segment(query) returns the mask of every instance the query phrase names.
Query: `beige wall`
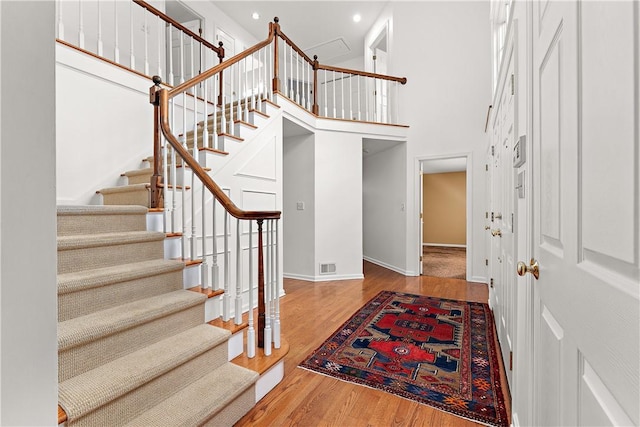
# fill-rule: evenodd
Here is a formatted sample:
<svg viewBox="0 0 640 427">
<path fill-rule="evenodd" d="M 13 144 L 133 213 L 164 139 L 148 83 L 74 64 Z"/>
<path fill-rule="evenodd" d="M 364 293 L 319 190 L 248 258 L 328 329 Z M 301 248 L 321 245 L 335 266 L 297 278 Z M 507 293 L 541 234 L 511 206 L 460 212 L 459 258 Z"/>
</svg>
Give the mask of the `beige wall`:
<svg viewBox="0 0 640 427">
<path fill-rule="evenodd" d="M 454 172 L 450 173 L 424 174 L 423 179 L 424 220 L 423 243 L 432 244 L 466 245 L 466 172 Z"/>
</svg>

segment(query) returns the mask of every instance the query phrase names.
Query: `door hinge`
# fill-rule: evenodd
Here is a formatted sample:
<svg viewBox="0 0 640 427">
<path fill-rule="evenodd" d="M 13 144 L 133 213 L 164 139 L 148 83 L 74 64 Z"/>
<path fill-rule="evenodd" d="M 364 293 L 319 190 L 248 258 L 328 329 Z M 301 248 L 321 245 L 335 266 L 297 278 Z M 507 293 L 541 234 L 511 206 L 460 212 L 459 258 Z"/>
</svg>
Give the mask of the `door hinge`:
<svg viewBox="0 0 640 427">
<path fill-rule="evenodd" d="M 494 286 L 494 279 L 492 278 L 490 278 L 490 287 L 493 288 Z"/>
<path fill-rule="evenodd" d="M 486 211 L 485 214 L 485 218 L 488 219 L 489 215 L 488 211 Z"/>
<path fill-rule="evenodd" d="M 514 95 L 515 93 L 515 87 L 514 74 L 511 74 L 511 95 Z"/>
<path fill-rule="evenodd" d="M 514 352 L 510 351 L 509 360 L 509 370 L 512 371 L 513 369 L 513 353 Z"/>
<path fill-rule="evenodd" d="M 495 156 L 495 147 L 493 144 L 491 147 L 491 155 L 494 156 Z"/>
<path fill-rule="evenodd" d="M 485 265 L 488 266 L 489 264 L 489 260 L 487 259 L 485 259 Z"/>
<path fill-rule="evenodd" d="M 423 256 L 420 256 L 420 262 L 424 261 L 423 260 Z"/>
<path fill-rule="evenodd" d="M 423 214 L 421 211 L 420 215 L 420 219 L 423 219 Z"/>
<path fill-rule="evenodd" d="M 485 164 L 485 170 L 487 173 L 489 169 L 488 164 Z"/>
</svg>

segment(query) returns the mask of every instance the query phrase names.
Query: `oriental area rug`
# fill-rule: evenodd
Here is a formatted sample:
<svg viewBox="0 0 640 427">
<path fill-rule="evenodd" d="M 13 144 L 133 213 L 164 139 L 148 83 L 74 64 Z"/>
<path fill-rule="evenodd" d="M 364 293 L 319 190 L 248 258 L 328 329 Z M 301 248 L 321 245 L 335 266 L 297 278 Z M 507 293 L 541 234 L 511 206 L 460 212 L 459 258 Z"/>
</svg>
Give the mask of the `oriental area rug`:
<svg viewBox="0 0 640 427">
<path fill-rule="evenodd" d="M 499 357 L 495 346 L 493 316 L 487 304 L 451 300 L 387 291 L 383 291 L 366 304 L 336 331 L 317 349 L 299 365 L 304 368 L 346 381 L 372 387 L 443 410 L 461 417 L 488 425 L 499 426 L 509 425 L 504 398 L 500 384 Z"/>
</svg>

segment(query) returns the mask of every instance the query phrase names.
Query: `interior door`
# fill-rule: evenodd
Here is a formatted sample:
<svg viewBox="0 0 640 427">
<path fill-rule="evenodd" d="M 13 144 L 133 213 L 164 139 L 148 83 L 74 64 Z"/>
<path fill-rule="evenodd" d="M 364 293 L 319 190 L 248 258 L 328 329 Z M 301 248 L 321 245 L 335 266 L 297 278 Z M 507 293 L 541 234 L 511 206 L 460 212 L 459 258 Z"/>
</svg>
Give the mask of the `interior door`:
<svg viewBox="0 0 640 427">
<path fill-rule="evenodd" d="M 638 123 L 640 115 L 638 100 L 640 76 L 638 64 L 640 42 L 638 38 L 639 16 L 638 2 L 599 2 L 548 1 L 533 3 L 533 127 L 533 258 L 539 262 L 539 280 L 533 280 L 534 425 L 639 425 L 639 330 L 640 232 Z M 523 260 L 530 271 L 535 270 L 528 260 Z"/>
<path fill-rule="evenodd" d="M 167 58 L 171 61 L 170 65 L 173 73 L 173 84 L 177 85 L 191 78 L 199 73 L 201 67 L 200 60 L 200 49 L 199 44 L 194 40 L 192 44 L 192 38 L 185 35 L 182 31 L 172 27 L 171 30 L 171 55 Z M 199 33 L 201 26 L 200 20 L 192 20 L 181 24 L 195 34 Z"/>
<path fill-rule="evenodd" d="M 419 192 L 420 206 L 419 204 L 420 212 L 420 223 L 419 230 L 420 236 L 419 238 L 421 243 L 420 248 L 419 261 L 420 259 L 419 268 L 419 274 L 422 275 L 424 274 L 424 264 L 423 260 L 424 252 L 424 174 L 422 169 L 419 174 L 419 180 L 420 184 Z M 423 167 L 421 163 L 421 168 Z"/>
<path fill-rule="evenodd" d="M 388 87 L 389 81 L 385 80 L 375 79 L 375 91 L 374 95 L 375 99 L 375 119 L 384 123 L 388 122 Z M 373 51 L 375 52 L 374 61 L 374 73 L 381 74 L 387 74 L 387 52 L 377 48 Z"/>
</svg>

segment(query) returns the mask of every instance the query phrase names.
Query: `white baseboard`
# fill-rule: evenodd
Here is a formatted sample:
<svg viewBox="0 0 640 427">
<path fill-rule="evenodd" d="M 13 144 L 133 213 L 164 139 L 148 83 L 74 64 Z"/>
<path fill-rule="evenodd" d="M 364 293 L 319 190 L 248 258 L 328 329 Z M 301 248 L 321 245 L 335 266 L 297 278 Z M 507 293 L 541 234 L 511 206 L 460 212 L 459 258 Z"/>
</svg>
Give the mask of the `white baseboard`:
<svg viewBox="0 0 640 427">
<path fill-rule="evenodd" d="M 433 247 L 446 247 L 461 248 L 465 248 L 468 246 L 465 244 L 454 244 L 436 243 L 423 243 L 423 248 L 424 246 Z"/>
<path fill-rule="evenodd" d="M 364 279 L 364 274 L 340 275 L 321 275 L 315 276 L 294 274 L 290 273 L 283 273 L 283 277 L 292 279 L 308 281 L 312 282 L 335 281 L 339 280 L 343 280 Z"/>
<path fill-rule="evenodd" d="M 487 277 L 481 276 L 472 276 L 471 278 L 466 281 L 472 282 L 476 282 L 486 284 L 489 282 Z"/>
<path fill-rule="evenodd" d="M 407 271 L 395 266 L 389 264 L 382 261 L 377 260 L 367 256 L 363 256 L 363 259 L 367 261 L 385 268 L 406 276 L 412 276 L 416 275 L 411 272 Z"/>
</svg>

